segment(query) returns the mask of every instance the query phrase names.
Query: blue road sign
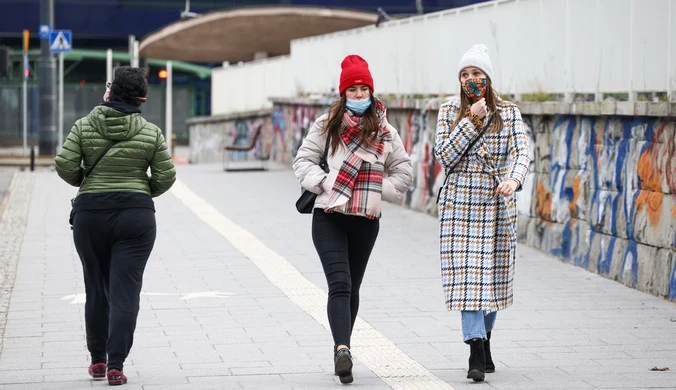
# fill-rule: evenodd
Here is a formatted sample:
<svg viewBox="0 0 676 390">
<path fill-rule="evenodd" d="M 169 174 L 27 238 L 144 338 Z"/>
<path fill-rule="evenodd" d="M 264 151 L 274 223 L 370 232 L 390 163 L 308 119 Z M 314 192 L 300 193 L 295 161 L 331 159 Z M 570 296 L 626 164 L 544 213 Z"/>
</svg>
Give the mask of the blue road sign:
<svg viewBox="0 0 676 390">
<path fill-rule="evenodd" d="M 42 40 L 49 39 L 50 37 L 51 30 L 51 26 L 49 25 L 40 25 L 39 28 L 39 39 Z"/>
<path fill-rule="evenodd" d="M 72 50 L 72 35 L 70 30 L 55 30 L 50 32 L 50 50 L 52 53 L 67 52 Z"/>
</svg>

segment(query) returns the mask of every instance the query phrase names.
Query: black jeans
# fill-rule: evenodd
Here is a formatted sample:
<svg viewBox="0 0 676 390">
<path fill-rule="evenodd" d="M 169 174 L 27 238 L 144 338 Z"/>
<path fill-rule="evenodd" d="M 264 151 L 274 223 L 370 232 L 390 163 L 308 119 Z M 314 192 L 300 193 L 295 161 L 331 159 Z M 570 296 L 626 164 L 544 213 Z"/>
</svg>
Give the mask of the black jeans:
<svg viewBox="0 0 676 390">
<path fill-rule="evenodd" d="M 322 209 L 316 209 L 313 214 L 312 231 L 313 242 L 320 258 L 328 284 L 328 297 L 327 312 L 335 346 L 342 345 L 350 346 L 350 339 L 359 308 L 359 291 L 370 255 L 379 232 L 379 219 L 370 220 L 364 217 L 349 216 L 338 213 L 327 214 Z"/>
<path fill-rule="evenodd" d="M 108 362 L 108 368 L 122 370 L 124 362 L 132 346 L 139 308 L 143 274 L 148 259 L 153 248 L 156 236 L 156 224 L 154 211 L 145 207 L 105 211 L 80 211 L 75 214 L 73 228 L 74 242 L 82 263 L 86 292 L 85 315 L 87 346 L 92 358 L 92 364 Z"/>
</svg>

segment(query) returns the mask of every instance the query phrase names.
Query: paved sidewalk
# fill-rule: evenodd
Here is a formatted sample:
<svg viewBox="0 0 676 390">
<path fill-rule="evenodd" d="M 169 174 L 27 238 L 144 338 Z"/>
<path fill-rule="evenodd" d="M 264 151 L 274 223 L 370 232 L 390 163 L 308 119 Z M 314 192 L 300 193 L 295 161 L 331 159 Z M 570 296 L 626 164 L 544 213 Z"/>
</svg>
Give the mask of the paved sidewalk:
<svg viewBox="0 0 676 390">
<path fill-rule="evenodd" d="M 300 191 L 290 171 L 223 173 L 218 165 L 181 166 L 177 190 L 157 200 L 158 239 L 146 272 L 136 342 L 124 369 L 131 381 L 124 389 L 327 389 L 340 387 L 332 373 L 331 336 L 325 327 L 314 289 L 325 290 L 325 280 L 310 237 L 310 216 L 297 214 L 292 206 Z M 452 388 L 571 389 L 602 388 L 676 388 L 676 305 L 605 279 L 521 246 L 517 262 L 516 305 L 499 314 L 492 342 L 497 369 L 484 384 L 473 384 L 464 379 L 469 348 L 462 343 L 459 314 L 445 311 L 439 273 L 436 219 L 395 206 L 385 207 L 381 231 L 362 289 L 360 340 L 378 340 L 383 349 L 365 343 L 355 346 L 356 367 L 354 387 L 368 389 L 407 388 L 420 377 L 419 388 Z M 68 225 L 69 200 L 76 190 L 62 183 L 53 171 L 30 174 L 33 188 L 26 222 L 17 218 L 0 225 L 20 230 L 26 223 L 0 359 L 0 389 L 79 389 L 106 386 L 105 382 L 91 382 L 85 372 L 88 361 L 83 328 L 83 281 Z M 410 363 L 387 371 L 378 362 L 389 362 L 401 350 Z M 664 373 L 648 371 L 653 366 L 672 368 Z"/>
<path fill-rule="evenodd" d="M 0 167 L 0 216 L 2 211 L 1 206 L 4 197 L 10 185 L 12 178 L 16 170 L 18 169 L 14 168 L 6 168 Z"/>
</svg>

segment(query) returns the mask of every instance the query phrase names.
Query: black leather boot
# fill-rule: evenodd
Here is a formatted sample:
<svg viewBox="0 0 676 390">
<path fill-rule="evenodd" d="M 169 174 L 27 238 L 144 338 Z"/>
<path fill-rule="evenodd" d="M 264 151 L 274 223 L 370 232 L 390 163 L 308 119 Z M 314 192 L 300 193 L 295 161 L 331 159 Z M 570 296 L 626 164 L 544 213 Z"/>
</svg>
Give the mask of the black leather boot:
<svg viewBox="0 0 676 390">
<path fill-rule="evenodd" d="M 474 339 L 469 342 L 470 348 L 469 368 L 467 376 L 468 379 L 472 379 L 475 381 L 483 381 L 485 377 L 486 365 L 486 360 L 484 348 L 484 341 L 481 339 Z"/>
<path fill-rule="evenodd" d="M 351 383 L 353 382 L 353 377 L 352 373 L 353 363 L 350 351 L 346 348 L 342 348 L 335 353 L 334 364 L 335 374 L 339 376 L 340 382 L 344 384 Z"/>
<path fill-rule="evenodd" d="M 490 344 L 491 332 L 487 332 L 487 339 L 484 343 L 485 360 L 486 362 L 485 369 L 485 373 L 494 373 L 495 371 L 495 365 L 493 361 L 492 360 L 490 348 Z"/>
</svg>

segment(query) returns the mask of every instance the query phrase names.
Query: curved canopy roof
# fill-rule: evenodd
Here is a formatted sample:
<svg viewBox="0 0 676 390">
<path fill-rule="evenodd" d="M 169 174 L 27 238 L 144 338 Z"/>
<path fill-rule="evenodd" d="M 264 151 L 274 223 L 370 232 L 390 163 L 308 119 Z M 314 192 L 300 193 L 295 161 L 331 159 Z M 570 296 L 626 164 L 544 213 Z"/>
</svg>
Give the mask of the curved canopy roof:
<svg viewBox="0 0 676 390">
<path fill-rule="evenodd" d="M 290 54 L 290 40 L 361 27 L 376 23 L 377 14 L 335 9 L 308 7 L 261 7 L 218 11 L 173 23 L 146 37 L 140 44 L 141 55 L 146 58 L 200 62 L 236 62 L 253 60 L 255 52 L 266 52 L 270 56 Z"/>
</svg>

